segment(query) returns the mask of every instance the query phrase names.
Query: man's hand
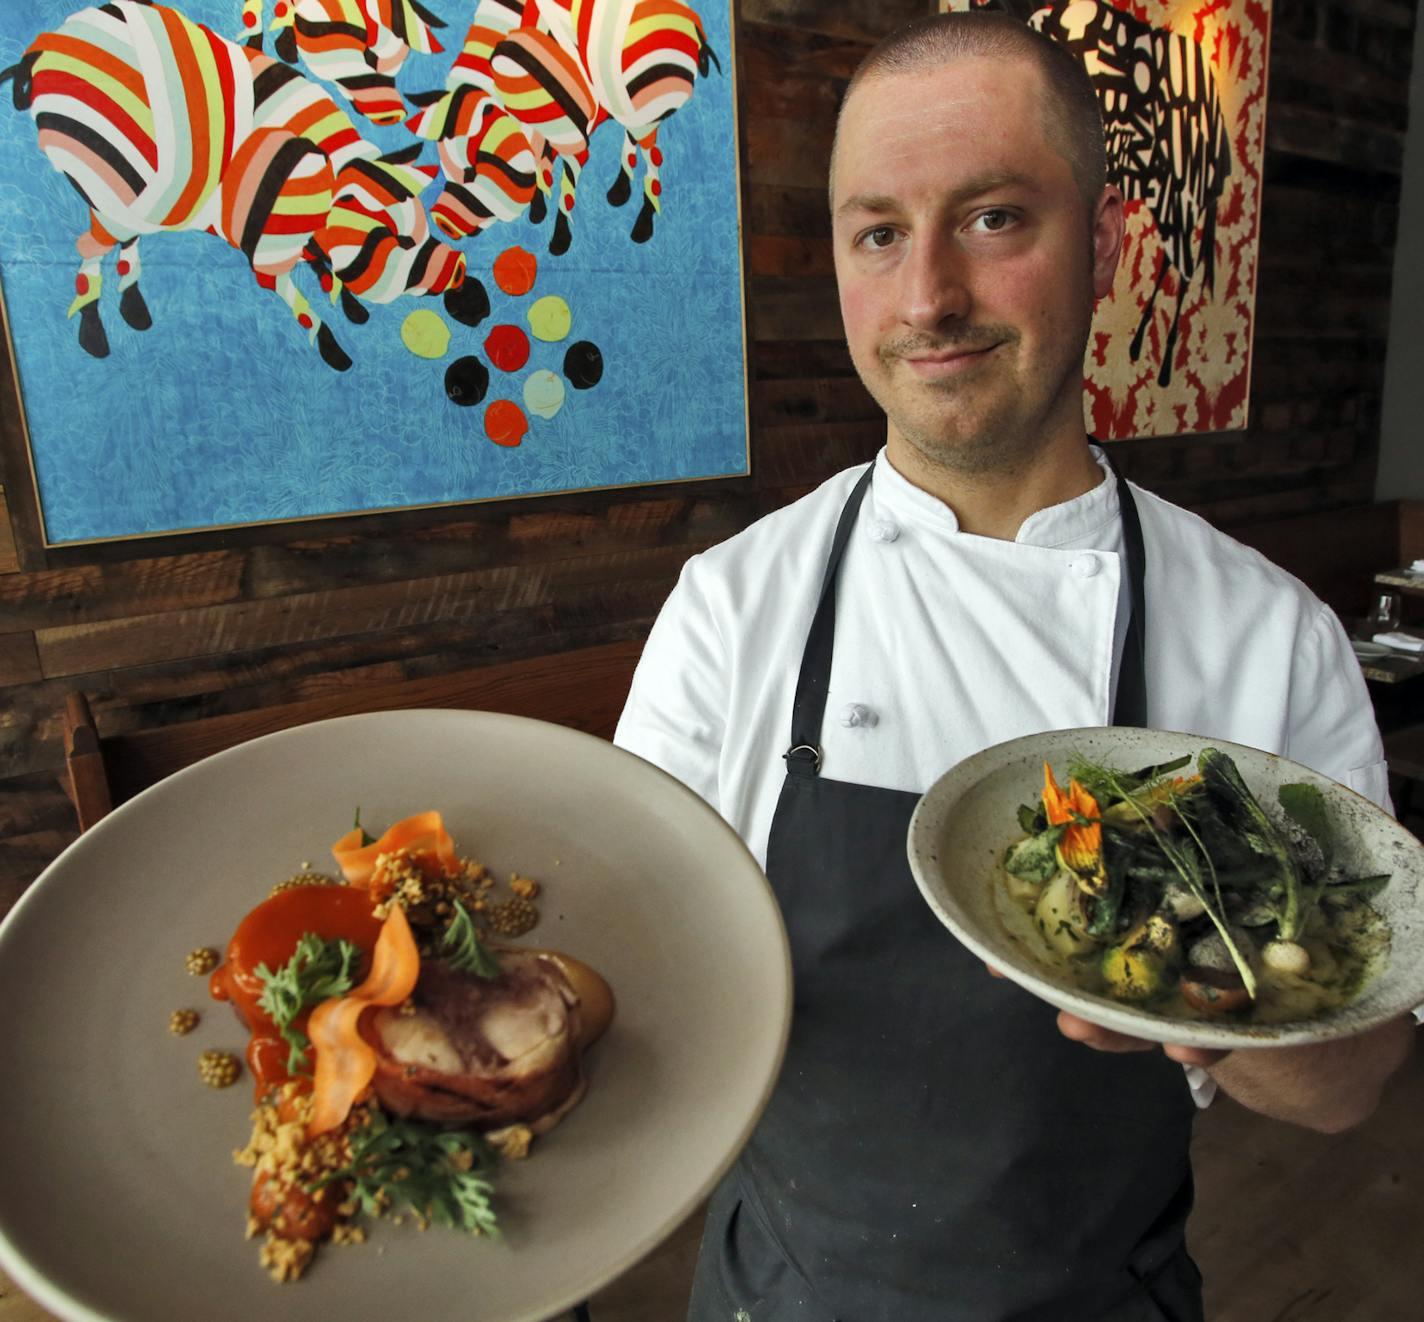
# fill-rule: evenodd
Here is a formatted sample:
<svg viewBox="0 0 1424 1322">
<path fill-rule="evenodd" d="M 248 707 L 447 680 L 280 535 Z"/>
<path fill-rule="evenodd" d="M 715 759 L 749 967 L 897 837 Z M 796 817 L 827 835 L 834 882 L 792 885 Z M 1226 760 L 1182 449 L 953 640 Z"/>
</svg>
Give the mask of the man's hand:
<svg viewBox="0 0 1424 1322">
<path fill-rule="evenodd" d="M 1154 1050 L 1160 1045 L 1167 1056 L 1185 1065 L 1209 1068 L 1225 1058 L 1230 1053 L 1224 1050 L 1212 1050 L 1177 1044 L 1164 1044 L 1123 1034 L 1097 1025 L 1062 1010 L 1058 1017 L 1058 1027 L 1064 1036 L 1100 1051 L 1118 1053 Z"/>
<path fill-rule="evenodd" d="M 1385 1082 L 1401 1066 L 1413 1049 L 1415 1027 L 1408 1015 L 1356 1036 L 1306 1046 L 1253 1048 L 1235 1051 L 1209 1050 L 1174 1044 L 1162 1045 L 1163 1053 L 1180 1064 L 1205 1068 L 1221 1089 L 1242 1105 L 1261 1114 L 1327 1133 L 1339 1132 L 1363 1122 L 1377 1107 Z M 1058 1027 L 1065 1036 L 1102 1052 L 1131 1052 L 1155 1049 L 1159 1044 L 1106 1029 L 1066 1012 L 1059 1012 Z"/>
<path fill-rule="evenodd" d="M 1292 1047 L 1260 1047 L 1234 1051 L 1211 1050 L 1176 1044 L 1161 1044 L 1104 1028 L 1063 1010 L 1058 1015 L 1058 1028 L 1064 1036 L 1101 1052 L 1126 1053 L 1162 1049 L 1165 1055 L 1183 1065 L 1205 1068 L 1219 1087 L 1236 1101 L 1257 1113 L 1327 1133 L 1339 1132 L 1363 1122 L 1376 1109 L 1385 1083 L 1413 1052 L 1416 1028 L 1412 1016 L 1404 1016 L 1357 1035 L 1312 1045 Z M 985 964 L 991 976 L 1002 977 L 998 969 Z"/>
</svg>

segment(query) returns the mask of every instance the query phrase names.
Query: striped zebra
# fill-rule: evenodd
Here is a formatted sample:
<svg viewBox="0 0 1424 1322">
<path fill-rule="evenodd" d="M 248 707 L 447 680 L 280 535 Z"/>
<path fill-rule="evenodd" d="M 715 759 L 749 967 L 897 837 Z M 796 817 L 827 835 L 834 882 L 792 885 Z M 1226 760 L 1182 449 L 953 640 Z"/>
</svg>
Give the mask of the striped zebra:
<svg viewBox="0 0 1424 1322">
<path fill-rule="evenodd" d="M 396 86 L 396 76 L 410 53 L 439 54 L 443 48 L 433 33 L 445 23 L 417 0 L 276 0 L 272 30 L 278 55 L 292 63 L 299 58 L 312 75 L 336 87 L 359 114 L 379 125 L 400 123 L 408 110 Z M 248 32 L 261 33 L 264 0 L 244 0 L 243 23 Z M 260 45 L 260 35 L 248 44 Z"/>
<path fill-rule="evenodd" d="M 113 0 L 71 15 L 59 27 L 36 38 L 18 64 L 0 73 L 0 81 L 12 80 L 15 106 L 32 112 L 42 152 L 82 195 L 90 210 L 90 224 L 76 244 L 82 261 L 68 315 L 80 317 L 79 344 L 95 358 L 110 352 L 99 311 L 103 260 L 117 247 L 121 316 L 137 330 L 153 324 L 140 287 L 139 236 L 165 231 L 201 230 L 223 238 L 247 258 L 259 286 L 278 293 L 328 364 L 343 371 L 351 361 L 297 287 L 292 274 L 302 261 L 312 266 L 326 290 L 354 322 L 367 319 L 359 298 L 377 302 L 456 287 L 463 280 L 465 257 L 430 237 L 418 193 L 431 182 L 436 170 L 411 164 L 408 154 L 382 157 L 326 92 L 291 68 L 228 41 L 170 8 L 142 0 Z"/>
<path fill-rule="evenodd" d="M 437 223 L 455 238 L 477 233 L 493 220 L 511 220 L 528 207 L 534 223 L 542 221 L 558 163 L 563 163 L 560 199 L 551 253 L 566 252 L 571 238 L 568 217 L 574 202 L 578 174 L 587 159 L 589 135 L 605 118 L 580 67 L 549 34 L 531 25 L 535 7 L 516 0 L 481 0 L 460 56 L 449 71 L 446 91 L 413 96 L 412 101 L 425 107 L 408 124 L 417 135 L 436 140 L 448 184 L 431 209 Z"/>
<path fill-rule="evenodd" d="M 645 162 L 644 200 L 631 234 L 635 242 L 646 242 L 653 233 L 655 216 L 660 212 L 662 152 L 657 140 L 661 124 L 691 99 L 698 76 L 707 76 L 713 64 L 721 68 L 697 14 L 680 0 L 532 0 L 541 5 L 542 19 L 563 48 L 579 61 L 596 98 L 608 117 L 624 128 L 619 175 L 607 194 L 610 204 L 622 206 L 630 197 L 639 160 Z"/>
<path fill-rule="evenodd" d="M 414 94 L 408 99 L 420 109 L 406 124 L 418 137 L 435 141 L 447 185 L 430 209 L 434 222 L 451 238 L 462 239 L 477 233 L 493 221 L 513 221 L 540 196 L 536 189 L 536 155 L 540 149 L 518 121 L 510 116 L 497 95 L 492 65 L 493 51 L 524 18 L 525 0 L 479 0 L 466 38 L 447 75 L 445 90 Z"/>
<path fill-rule="evenodd" d="M 419 135 L 439 141 L 448 186 L 431 209 L 451 236 L 462 237 L 497 219 L 513 218 L 524 205 L 525 184 L 522 170 L 516 179 L 463 123 L 492 124 L 493 111 L 460 117 L 459 82 L 493 96 L 523 129 L 536 165 L 536 193 L 529 207 L 535 224 L 542 220 L 541 197 L 553 191 L 557 171 L 559 192 L 551 253 L 567 252 L 571 239 L 570 219 L 592 132 L 611 118 L 625 129 L 618 176 L 607 195 L 614 206 L 627 202 L 640 156 L 647 162 L 643 205 L 631 235 L 637 243 L 649 240 L 660 205 L 662 153 L 656 142 L 659 125 L 689 99 L 698 73 L 705 75 L 715 59 L 696 13 L 673 0 L 481 0 L 460 58 L 450 72 L 446 94 L 411 98 L 426 107 L 410 124 Z"/>
</svg>

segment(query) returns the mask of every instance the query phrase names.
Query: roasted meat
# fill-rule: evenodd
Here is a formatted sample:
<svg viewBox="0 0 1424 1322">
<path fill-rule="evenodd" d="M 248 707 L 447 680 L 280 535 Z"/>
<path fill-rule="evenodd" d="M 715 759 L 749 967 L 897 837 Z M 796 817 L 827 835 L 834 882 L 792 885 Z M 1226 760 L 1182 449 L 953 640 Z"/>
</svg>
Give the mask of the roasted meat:
<svg viewBox="0 0 1424 1322">
<path fill-rule="evenodd" d="M 519 1122 L 538 1132 L 551 1126 L 580 1099 L 585 1086 L 581 1064 L 582 1049 L 606 1028 L 612 1009 L 611 993 L 601 978 L 579 962 L 550 952 L 507 950 L 500 953 L 502 976 L 491 980 L 458 970 L 438 958 L 423 960 L 417 985 L 408 1006 L 377 1009 L 364 1020 L 362 1031 L 379 1055 L 373 1086 L 382 1105 L 396 1114 L 490 1130 Z"/>
</svg>

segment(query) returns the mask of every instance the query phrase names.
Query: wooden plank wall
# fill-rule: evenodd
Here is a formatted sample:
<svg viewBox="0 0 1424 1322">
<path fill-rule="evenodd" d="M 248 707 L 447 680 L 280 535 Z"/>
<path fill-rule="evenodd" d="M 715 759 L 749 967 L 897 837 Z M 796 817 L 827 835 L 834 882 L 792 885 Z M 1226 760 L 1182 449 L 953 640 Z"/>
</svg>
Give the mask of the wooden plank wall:
<svg viewBox="0 0 1424 1322">
<path fill-rule="evenodd" d="M 685 558 L 877 449 L 884 427 L 854 375 L 840 335 L 824 196 L 833 110 L 848 75 L 869 43 L 902 20 L 934 9 L 929 0 L 742 0 L 739 29 L 754 471 L 750 480 L 529 501 L 238 534 L 210 549 L 51 556 L 51 567 L 21 571 L 4 505 L 0 502 L 0 914 L 75 832 L 60 786 L 60 715 L 69 689 L 86 690 L 104 733 L 132 730 L 342 689 L 642 635 Z M 1247 432 L 1138 442 L 1118 451 L 1131 477 L 1227 526 L 1370 503 L 1373 489 L 1415 6 L 1414 0 L 1292 0 L 1274 6 L 1262 251 L 1251 419 Z M 11 472 L 11 496 L 27 475 Z"/>
</svg>

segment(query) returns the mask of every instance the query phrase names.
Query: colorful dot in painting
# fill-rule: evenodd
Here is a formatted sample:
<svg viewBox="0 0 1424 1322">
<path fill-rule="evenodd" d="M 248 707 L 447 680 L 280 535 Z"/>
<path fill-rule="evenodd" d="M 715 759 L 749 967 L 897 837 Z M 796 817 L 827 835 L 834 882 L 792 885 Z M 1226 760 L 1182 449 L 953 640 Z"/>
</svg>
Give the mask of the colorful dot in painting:
<svg viewBox="0 0 1424 1322">
<path fill-rule="evenodd" d="M 493 267 L 493 279 L 498 288 L 507 294 L 518 297 L 528 293 L 533 287 L 537 273 L 537 260 L 535 255 L 522 247 L 516 245 L 504 250 L 495 260 Z"/>
<path fill-rule="evenodd" d="M 566 398 L 566 392 L 562 379 L 551 370 L 537 370 L 526 379 L 523 390 L 524 403 L 530 412 L 543 419 L 551 419 L 559 412 Z"/>
<path fill-rule="evenodd" d="M 507 447 L 519 446 L 528 429 L 528 421 L 522 410 L 510 400 L 498 399 L 490 404 L 485 413 L 484 423 L 487 436 L 495 444 Z"/>
<path fill-rule="evenodd" d="M 484 343 L 484 349 L 492 365 L 503 372 L 517 372 L 527 364 L 530 354 L 530 340 L 519 327 L 507 324 L 494 326 Z"/>
<path fill-rule="evenodd" d="M 400 334 L 405 347 L 415 356 L 428 359 L 437 359 L 443 357 L 449 349 L 451 337 L 450 329 L 438 313 L 427 309 L 418 309 L 410 313 L 403 321 Z"/>
<path fill-rule="evenodd" d="M 564 299 L 556 295 L 548 295 L 537 300 L 529 309 L 527 316 L 531 329 L 536 338 L 548 342 L 556 342 L 565 338 L 570 331 L 572 320 L 571 310 Z"/>
<path fill-rule="evenodd" d="M 575 389 L 587 389 L 597 384 L 602 376 L 604 367 L 602 354 L 598 347 L 589 341 L 580 341 L 570 346 L 564 357 L 564 374 Z"/>
<path fill-rule="evenodd" d="M 479 280 L 468 274 L 460 286 L 446 291 L 443 297 L 446 311 L 452 318 L 466 326 L 476 326 L 490 314 L 491 307 L 487 291 Z"/>
<path fill-rule="evenodd" d="M 482 401 L 488 389 L 489 371 L 481 360 L 474 356 L 464 356 L 452 363 L 446 371 L 444 381 L 447 396 L 455 404 L 466 407 L 475 405 Z"/>
</svg>

